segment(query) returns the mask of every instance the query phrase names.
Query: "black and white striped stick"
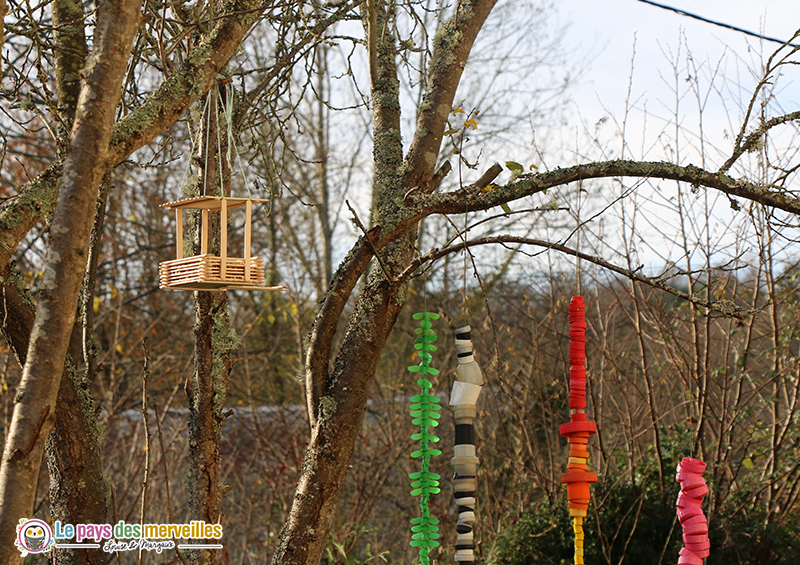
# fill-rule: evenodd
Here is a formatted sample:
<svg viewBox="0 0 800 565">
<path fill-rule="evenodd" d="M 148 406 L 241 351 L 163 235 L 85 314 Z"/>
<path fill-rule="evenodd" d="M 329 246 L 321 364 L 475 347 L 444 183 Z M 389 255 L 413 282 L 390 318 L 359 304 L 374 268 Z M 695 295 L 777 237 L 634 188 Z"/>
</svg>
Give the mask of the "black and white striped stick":
<svg viewBox="0 0 800 565">
<path fill-rule="evenodd" d="M 455 426 L 455 437 L 454 456 L 451 461 L 454 469 L 453 485 L 458 514 L 456 551 L 455 558 L 461 565 L 471 565 L 475 563 L 474 548 L 475 499 L 477 488 L 477 471 L 478 459 L 476 455 L 474 423 L 477 415 L 477 400 L 480 394 L 483 381 L 481 369 L 474 359 L 469 325 L 456 330 L 456 342 L 458 361 L 457 378 L 453 385 L 450 402 L 454 409 Z"/>
</svg>

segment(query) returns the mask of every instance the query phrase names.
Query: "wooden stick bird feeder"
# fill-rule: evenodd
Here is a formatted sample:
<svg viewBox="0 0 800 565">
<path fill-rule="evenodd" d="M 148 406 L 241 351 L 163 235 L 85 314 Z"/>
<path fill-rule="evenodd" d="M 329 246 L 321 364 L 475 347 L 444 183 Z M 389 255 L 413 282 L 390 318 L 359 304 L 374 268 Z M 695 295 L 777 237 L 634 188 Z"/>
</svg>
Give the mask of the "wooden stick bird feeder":
<svg viewBox="0 0 800 565">
<path fill-rule="evenodd" d="M 265 287 L 265 271 L 262 257 L 251 255 L 252 223 L 252 207 L 254 203 L 266 203 L 267 199 L 212 196 L 200 196 L 162 204 L 161 207 L 173 209 L 176 215 L 176 259 L 159 263 L 159 287 L 165 289 L 206 291 L 236 289 L 263 290 L 282 290 L 286 287 Z M 198 255 L 187 257 L 183 255 L 184 238 L 183 233 L 183 213 L 185 209 L 201 210 L 200 235 L 200 251 Z M 228 211 L 237 208 L 245 208 L 243 257 L 232 257 L 228 255 Z M 209 211 L 220 211 L 220 255 L 216 256 L 208 252 L 210 230 Z"/>
</svg>

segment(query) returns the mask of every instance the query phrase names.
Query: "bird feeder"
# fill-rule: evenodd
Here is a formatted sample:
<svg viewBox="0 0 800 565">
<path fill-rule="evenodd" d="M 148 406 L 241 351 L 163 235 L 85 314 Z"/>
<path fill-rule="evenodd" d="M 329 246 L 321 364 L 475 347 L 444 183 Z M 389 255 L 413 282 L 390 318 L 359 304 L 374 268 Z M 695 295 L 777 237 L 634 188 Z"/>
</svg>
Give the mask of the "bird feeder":
<svg viewBox="0 0 800 565">
<path fill-rule="evenodd" d="M 176 259 L 159 263 L 159 286 L 164 289 L 209 291 L 235 289 L 264 290 L 280 290 L 286 287 L 265 287 L 265 271 L 262 257 L 251 255 L 252 223 L 252 204 L 266 202 L 266 199 L 211 196 L 200 196 L 162 204 L 161 207 L 173 209 L 176 215 Z M 200 254 L 184 258 L 183 213 L 186 209 L 201 210 L 200 237 Z M 237 208 L 245 208 L 243 257 L 230 257 L 227 252 L 228 234 L 228 211 Z M 210 226 L 209 211 L 220 211 L 220 255 L 216 256 L 208 252 Z"/>
</svg>

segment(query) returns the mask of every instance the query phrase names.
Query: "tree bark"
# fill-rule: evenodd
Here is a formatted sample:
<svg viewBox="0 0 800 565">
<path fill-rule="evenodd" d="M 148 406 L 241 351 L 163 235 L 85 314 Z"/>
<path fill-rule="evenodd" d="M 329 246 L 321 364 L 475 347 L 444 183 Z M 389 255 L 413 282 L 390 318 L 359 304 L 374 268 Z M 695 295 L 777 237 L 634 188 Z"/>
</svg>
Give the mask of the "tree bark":
<svg viewBox="0 0 800 565">
<path fill-rule="evenodd" d="M 0 22 L 4 21 L 5 16 L 8 12 L 8 5 L 6 0 L 0 0 Z M 4 26 L 0 26 L 0 49 L 1 51 L 4 41 Z M 1 63 L 0 66 L 0 78 L 3 74 Z"/>
<path fill-rule="evenodd" d="M 96 406 L 88 388 L 88 381 L 76 372 L 73 360 L 80 359 L 82 346 L 79 328 L 76 324 L 71 335 L 67 358 L 58 391 L 57 406 L 65 407 L 56 411 L 54 425 L 47 440 L 46 449 L 50 477 L 50 508 L 53 518 L 66 523 L 104 523 L 108 521 L 101 457 L 100 432 L 96 424 Z M 22 284 L 18 274 L 8 269 L 4 275 L 2 289 L 4 300 L 0 302 L 0 317 L 7 322 L 2 327 L 2 332 L 22 367 L 25 363 L 35 311 L 34 307 Z M 100 549 L 87 549 L 55 549 L 55 562 L 73 565 L 98 565 L 106 563 L 108 555 Z"/>
<path fill-rule="evenodd" d="M 32 517 L 36 485 L 46 437 L 55 420 L 55 407 L 67 350 L 75 321 L 78 296 L 86 262 L 86 249 L 103 171 L 122 82 L 134 35 L 141 21 L 139 1 L 115 0 L 101 7 L 95 39 L 95 48 L 81 93 L 61 183 L 61 189 L 51 226 L 50 242 L 29 347 L 0 468 L 0 537 L 12 540 L 19 519 Z M 6 543 L 0 545 L 0 563 L 20 562 L 21 558 L 14 545 Z"/>
<path fill-rule="evenodd" d="M 52 3 L 53 17 L 53 31 L 55 44 L 54 55 L 55 60 L 56 90 L 61 123 L 64 133 L 69 132 L 74 118 L 80 92 L 80 72 L 84 67 L 88 53 L 83 20 L 84 15 L 82 2 L 75 0 L 56 0 Z"/>
</svg>

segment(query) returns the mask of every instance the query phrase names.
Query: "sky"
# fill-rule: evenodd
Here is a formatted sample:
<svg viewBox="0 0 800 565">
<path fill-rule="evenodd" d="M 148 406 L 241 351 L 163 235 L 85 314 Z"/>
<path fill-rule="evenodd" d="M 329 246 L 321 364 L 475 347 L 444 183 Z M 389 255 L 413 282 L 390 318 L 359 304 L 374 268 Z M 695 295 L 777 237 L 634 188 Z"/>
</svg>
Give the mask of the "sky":
<svg viewBox="0 0 800 565">
<path fill-rule="evenodd" d="M 564 0 L 558 4 L 562 22 L 567 25 L 566 41 L 580 50 L 587 49 L 590 66 L 582 84 L 574 93 L 575 101 L 587 121 L 593 121 L 602 117 L 605 109 L 620 113 L 624 107 L 635 41 L 634 91 L 654 102 L 659 99 L 669 101 L 671 96 L 660 78 L 669 68 L 663 52 L 670 49 L 675 53 L 683 33 L 696 60 L 716 62 L 728 49 L 748 58 L 748 46 L 758 46 L 758 40 L 740 33 L 702 22 L 634 0 Z M 776 38 L 790 38 L 800 26 L 800 2 L 789 0 L 662 0 L 659 2 L 708 18 Z M 770 53 L 778 44 L 767 42 L 763 47 Z M 800 90 L 794 104 L 800 103 Z"/>
<path fill-rule="evenodd" d="M 698 104 L 688 84 L 687 44 L 699 72 L 698 90 L 709 94 L 703 113 L 703 137 L 724 155 L 729 151 L 740 123 L 741 110 L 736 101 L 748 99 L 756 78 L 747 68 L 755 68 L 779 46 L 634 0 L 564 0 L 558 4 L 559 22 L 567 27 L 565 43 L 588 58 L 588 69 L 572 93 L 573 106 L 588 129 L 603 119 L 598 138 L 615 152 L 604 157 L 620 157 L 619 128 L 624 116 L 630 81 L 633 111 L 629 114 L 625 138 L 629 140 L 627 158 L 651 160 L 674 160 L 684 164 L 702 165 L 697 150 Z M 800 2 L 784 0 L 736 0 L 727 2 L 708 0 L 659 0 L 664 4 L 771 37 L 789 39 L 800 26 Z M 676 217 L 669 208 L 674 205 L 675 189 L 662 183 L 658 189 L 638 191 L 646 203 L 642 209 L 654 219 L 641 223 L 640 259 L 658 273 L 668 261 L 681 261 L 684 248 L 662 235 L 666 231 L 674 231 Z M 712 194 L 708 234 L 703 223 L 695 225 L 692 237 L 699 241 L 709 235 L 720 258 L 744 251 L 735 245 L 736 231 L 728 229 L 737 222 L 727 199 L 718 194 Z M 799 76 L 781 79 L 783 112 L 800 111 Z M 664 149 L 668 144 L 673 147 L 675 114 L 685 130 L 681 133 L 680 154 L 677 158 Z M 708 168 L 720 166 L 722 156 L 704 164 Z M 680 69 L 676 81 L 669 59 L 675 61 Z M 682 92 L 678 111 L 676 105 L 675 86 Z M 712 86 L 708 78 L 716 69 L 720 71 Z M 699 254 L 692 262 L 705 261 Z M 632 81 L 631 68 L 635 45 Z M 599 232 L 596 222 L 591 229 Z M 700 198 L 696 205 L 705 205 Z"/>
</svg>

